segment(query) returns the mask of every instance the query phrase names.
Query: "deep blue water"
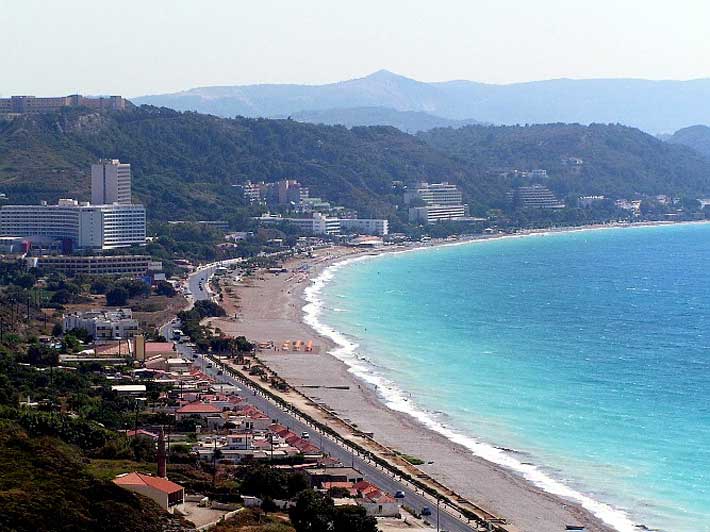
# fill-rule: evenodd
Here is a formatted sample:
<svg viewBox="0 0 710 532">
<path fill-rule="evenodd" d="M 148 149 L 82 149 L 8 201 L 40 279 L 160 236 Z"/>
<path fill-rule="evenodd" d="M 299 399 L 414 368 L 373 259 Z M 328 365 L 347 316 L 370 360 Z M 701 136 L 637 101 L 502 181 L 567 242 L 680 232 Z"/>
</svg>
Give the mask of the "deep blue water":
<svg viewBox="0 0 710 532">
<path fill-rule="evenodd" d="M 507 239 L 383 256 L 342 266 L 319 291 L 324 304 L 319 320 L 358 344 L 357 352 L 373 363 L 360 371 L 394 384 L 408 401 L 458 433 L 519 451 L 508 457 L 539 465 L 542 472 L 582 494 L 608 504 L 650 527 L 676 532 L 710 532 L 710 225 L 678 225 L 591 231 Z M 624 530 L 623 518 L 613 513 L 606 516 Z"/>
</svg>

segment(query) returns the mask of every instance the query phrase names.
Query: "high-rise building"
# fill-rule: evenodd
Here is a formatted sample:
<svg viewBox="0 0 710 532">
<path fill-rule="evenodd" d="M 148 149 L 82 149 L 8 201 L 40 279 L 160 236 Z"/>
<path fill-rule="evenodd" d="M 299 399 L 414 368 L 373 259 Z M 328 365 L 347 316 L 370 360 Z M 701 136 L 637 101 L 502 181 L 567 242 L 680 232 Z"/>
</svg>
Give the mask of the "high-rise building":
<svg viewBox="0 0 710 532">
<path fill-rule="evenodd" d="M 116 203 L 123 204 L 131 204 L 131 171 L 130 164 L 126 163 L 122 163 L 117 159 L 102 159 L 91 166 L 91 203 L 95 205 L 103 205 Z"/>
</svg>

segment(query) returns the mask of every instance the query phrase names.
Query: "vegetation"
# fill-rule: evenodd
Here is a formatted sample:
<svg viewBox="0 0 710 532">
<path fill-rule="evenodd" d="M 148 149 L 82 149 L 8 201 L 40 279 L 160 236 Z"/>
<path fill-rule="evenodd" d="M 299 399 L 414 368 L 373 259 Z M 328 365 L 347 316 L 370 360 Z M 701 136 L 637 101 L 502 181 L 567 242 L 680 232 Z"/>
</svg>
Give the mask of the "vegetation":
<svg viewBox="0 0 710 532">
<path fill-rule="evenodd" d="M 0 529 L 15 532 L 38 532 L 62 530 L 82 532 L 102 531 L 133 531 L 160 532 L 168 529 L 177 531 L 185 529 L 177 518 L 165 513 L 151 501 L 138 496 L 107 481 L 96 479 L 86 471 L 79 455 L 74 448 L 51 437 L 31 437 L 16 424 L 5 421 L 0 424 L 0 462 L 3 466 L 0 472 L 0 504 L 4 510 L 0 514 Z"/>
<path fill-rule="evenodd" d="M 229 119 L 145 106 L 118 113 L 69 109 L 53 114 L 20 117 L 0 123 L 0 183 L 12 202 L 53 201 L 74 190 L 82 200 L 88 198 L 88 167 L 95 158 L 109 154 L 132 163 L 135 197 L 147 205 L 152 231 L 160 236 L 148 249 L 153 255 L 190 254 L 204 259 L 215 258 L 218 235 L 210 229 L 189 224 L 166 225 L 165 220 L 226 220 L 236 229 L 254 229 L 250 218 L 261 213 L 260 207 L 245 205 L 235 184 L 256 180 L 300 179 L 315 195 L 360 211 L 363 216 L 389 217 L 394 231 L 408 227 L 400 191 L 392 182 L 449 180 L 461 186 L 474 213 L 483 214 L 490 208 L 506 209 L 506 193 L 519 182 L 509 172 L 514 169 L 546 168 L 551 176 L 548 183 L 561 198 L 577 194 L 604 194 L 612 198 L 662 194 L 698 197 L 710 191 L 710 162 L 686 147 L 663 142 L 636 129 L 615 125 L 604 125 L 470 126 L 459 129 L 438 129 L 412 136 L 390 127 L 342 127 L 298 123 L 294 121 L 240 118 Z M 565 161 L 572 156 L 584 160 L 582 169 L 572 169 Z"/>
</svg>

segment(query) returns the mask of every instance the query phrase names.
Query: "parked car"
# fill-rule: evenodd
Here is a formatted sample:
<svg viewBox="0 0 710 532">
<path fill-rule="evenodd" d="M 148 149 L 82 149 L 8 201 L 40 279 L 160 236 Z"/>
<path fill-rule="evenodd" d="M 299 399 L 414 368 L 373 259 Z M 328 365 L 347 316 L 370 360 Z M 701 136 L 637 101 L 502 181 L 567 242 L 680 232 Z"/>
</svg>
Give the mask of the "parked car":
<svg viewBox="0 0 710 532">
<path fill-rule="evenodd" d="M 430 508 L 428 507 L 423 507 L 420 512 L 422 516 L 431 516 L 432 514 L 432 512 Z"/>
<path fill-rule="evenodd" d="M 395 498 L 400 499 L 405 498 L 405 493 L 401 490 L 397 490 L 394 496 Z"/>
<path fill-rule="evenodd" d="M 309 433 L 304 431 L 304 432 L 301 433 L 301 438 L 305 439 L 309 439 L 310 438 L 310 434 Z"/>
</svg>

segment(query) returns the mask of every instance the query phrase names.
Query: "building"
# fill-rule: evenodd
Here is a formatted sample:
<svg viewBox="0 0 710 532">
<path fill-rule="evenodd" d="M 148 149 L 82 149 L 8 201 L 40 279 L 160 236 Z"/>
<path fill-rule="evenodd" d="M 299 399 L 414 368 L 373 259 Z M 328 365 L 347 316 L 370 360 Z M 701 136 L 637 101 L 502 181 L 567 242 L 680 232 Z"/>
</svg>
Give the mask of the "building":
<svg viewBox="0 0 710 532">
<path fill-rule="evenodd" d="M 417 184 L 413 190 L 407 190 L 404 195 L 405 204 L 409 205 L 416 200 L 421 200 L 426 205 L 446 205 L 451 206 L 464 204 L 461 191 L 454 185 L 446 182 L 438 183 L 429 183 L 423 182 Z"/>
<path fill-rule="evenodd" d="M 66 248 L 69 252 L 72 248 L 89 249 L 109 249 L 139 245 L 145 245 L 146 231 L 146 215 L 144 206 L 127 204 L 93 205 L 69 199 L 62 199 L 55 205 L 49 205 L 45 202 L 39 205 L 7 205 L 0 208 L 0 236 L 11 236 L 25 238 L 31 241 L 33 236 L 39 239 L 53 239 L 67 242 Z"/>
<path fill-rule="evenodd" d="M 581 208 L 589 208 L 595 203 L 601 202 L 605 200 L 605 196 L 601 195 L 591 195 L 589 196 L 580 196 L 578 199 L 578 206 Z"/>
<path fill-rule="evenodd" d="M 119 96 L 113 96 L 93 98 L 77 95 L 69 95 L 71 96 L 53 97 L 17 96 L 12 96 L 9 98 L 0 98 L 0 114 L 19 114 L 52 112 L 68 107 L 85 107 L 98 110 L 125 110 L 128 104 L 127 100 Z"/>
<path fill-rule="evenodd" d="M 542 185 L 532 185 L 530 186 L 522 186 L 507 194 L 508 198 L 512 203 L 514 208 L 519 209 L 561 209 L 565 207 L 565 203 L 560 200 L 546 187 Z"/>
<path fill-rule="evenodd" d="M 127 205 L 131 205 L 131 168 L 129 163 L 122 163 L 117 159 L 102 159 L 91 166 L 91 203 L 95 205 L 103 205 L 117 203 Z"/>
<path fill-rule="evenodd" d="M 340 226 L 343 231 L 369 235 L 386 236 L 389 231 L 388 220 L 384 219 L 340 219 Z"/>
<path fill-rule="evenodd" d="M 189 403 L 179 408 L 176 412 L 176 420 L 178 421 L 186 417 L 197 416 L 204 418 L 222 413 L 222 409 L 211 404 L 198 401 Z"/>
<path fill-rule="evenodd" d="M 428 206 L 411 207 L 409 210 L 409 221 L 424 224 L 430 224 L 446 220 L 453 220 L 465 218 L 466 214 L 466 205 L 426 205 Z"/>
<path fill-rule="evenodd" d="M 123 488 L 147 497 L 155 501 L 164 510 L 172 513 L 180 506 L 184 503 L 185 494 L 183 487 L 165 478 L 158 477 L 136 472 L 126 474 L 118 476 L 112 481 L 117 485 Z"/>
<path fill-rule="evenodd" d="M 320 213 L 313 213 L 312 218 L 288 218 L 272 215 L 264 215 L 257 219 L 262 225 L 275 225 L 285 223 L 296 227 L 300 233 L 318 235 L 336 235 L 340 233 L 341 225 L 341 219 L 326 216 Z"/>
<path fill-rule="evenodd" d="M 109 310 L 78 312 L 64 315 L 63 320 L 63 329 L 65 332 L 75 329 L 83 329 L 97 341 L 133 338 L 138 332 L 139 328 L 137 320 L 133 319 L 131 309 L 119 309 L 117 310 Z"/>
<path fill-rule="evenodd" d="M 416 185 L 415 189 L 406 191 L 404 195 L 405 204 L 410 205 L 409 212 L 409 220 L 416 223 L 429 224 L 444 220 L 454 220 L 464 218 L 468 215 L 468 206 L 464 204 L 461 191 L 454 185 L 446 182 L 440 183 L 427 183 L 423 182 Z M 424 205 L 416 205 L 417 202 Z"/>
<path fill-rule="evenodd" d="M 250 180 L 245 183 L 240 185 L 231 185 L 241 190 L 242 196 L 247 203 L 254 204 L 263 202 L 265 199 L 266 191 L 268 187 L 266 183 L 262 181 L 253 184 Z"/>
<path fill-rule="evenodd" d="M 300 205 L 309 198 L 309 189 L 295 180 L 284 180 L 276 182 L 272 186 L 272 193 L 267 196 L 267 203 L 275 203 L 279 205 L 287 205 L 289 204 Z"/>
<path fill-rule="evenodd" d="M 71 277 L 81 274 L 100 276 L 111 276 L 115 275 L 136 276 L 143 275 L 151 271 L 162 271 L 162 263 L 154 261 L 148 255 L 117 255 L 113 256 L 95 255 L 86 256 L 78 255 L 60 255 L 56 256 L 26 257 L 27 267 L 35 267 L 47 271 L 57 271 Z"/>
</svg>

